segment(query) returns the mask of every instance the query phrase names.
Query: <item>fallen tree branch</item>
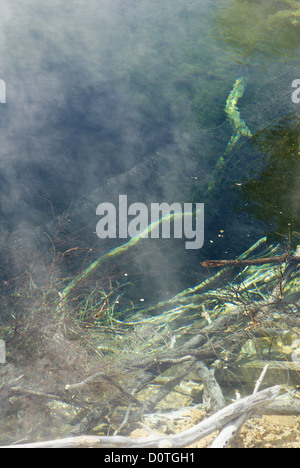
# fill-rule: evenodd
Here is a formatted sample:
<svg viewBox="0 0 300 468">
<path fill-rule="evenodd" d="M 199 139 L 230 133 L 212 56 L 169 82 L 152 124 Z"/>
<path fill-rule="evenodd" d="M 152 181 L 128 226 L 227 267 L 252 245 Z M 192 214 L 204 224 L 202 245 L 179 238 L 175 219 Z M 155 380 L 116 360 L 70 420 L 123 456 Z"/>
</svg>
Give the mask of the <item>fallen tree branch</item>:
<svg viewBox="0 0 300 468">
<path fill-rule="evenodd" d="M 104 379 L 111 383 L 114 386 L 124 395 L 130 400 L 139 406 L 142 406 L 142 403 L 137 400 L 132 394 L 128 392 L 124 389 L 108 375 L 106 373 L 102 372 L 98 372 L 77 383 L 72 384 L 68 384 L 65 386 L 65 390 L 75 390 L 79 389 L 83 387 L 89 383 L 93 382 L 99 378 L 99 377 Z"/>
<path fill-rule="evenodd" d="M 217 411 L 225 406 L 225 399 L 223 395 L 222 391 L 219 385 L 214 376 L 214 371 L 207 368 L 207 366 L 203 362 L 199 361 L 194 365 L 194 370 L 199 377 L 202 381 L 204 385 L 204 392 L 203 399 L 205 410 L 207 405 L 209 410 Z"/>
<path fill-rule="evenodd" d="M 300 257 L 292 257 L 285 255 L 281 256 L 269 257 L 244 260 L 238 260 L 240 259 L 232 260 L 207 260 L 201 263 L 201 266 L 205 268 L 215 267 L 242 266 L 260 265 L 269 264 L 280 264 L 285 263 L 300 264 Z"/>
<path fill-rule="evenodd" d="M 58 307 L 61 307 L 63 300 L 81 283 L 87 279 L 101 267 L 104 261 L 108 260 L 112 258 L 117 258 L 125 252 L 129 251 L 144 238 L 147 238 L 151 233 L 153 231 L 158 228 L 162 221 L 170 220 L 183 217 L 182 213 L 172 213 L 162 218 L 157 220 L 150 224 L 139 234 L 132 238 L 127 242 L 113 249 L 100 257 L 96 260 L 87 268 L 80 274 L 71 281 L 59 294 L 59 302 Z"/>
<path fill-rule="evenodd" d="M 288 392 L 279 396 L 269 404 L 264 413 L 270 415 L 296 415 L 300 416 L 300 395 L 299 391 L 295 390 L 288 390 Z"/>
<path fill-rule="evenodd" d="M 41 399 L 57 401 L 70 405 L 70 404 L 75 405 L 79 407 L 83 407 L 86 406 L 83 402 L 75 398 L 71 400 L 61 395 L 58 395 L 46 393 L 38 391 L 25 389 L 17 387 L 12 387 L 9 392 L 9 396 L 25 396 L 31 398 L 37 398 Z"/>
<path fill-rule="evenodd" d="M 281 386 L 276 385 L 234 402 L 206 419 L 198 424 L 180 433 L 166 436 L 152 434 L 147 437 L 139 438 L 133 438 L 121 436 L 89 436 L 87 435 L 56 440 L 33 443 L 4 446 L 0 448 L 86 448 L 144 448 L 166 447 L 175 448 L 185 447 L 217 430 L 219 430 L 233 420 L 248 412 L 266 405 L 280 394 Z"/>
<path fill-rule="evenodd" d="M 209 448 L 227 448 L 230 443 L 234 438 L 244 423 L 250 416 L 251 412 L 249 411 L 235 419 L 225 426 L 219 434 Z M 259 378 L 256 383 L 253 393 L 254 396 L 258 391 L 259 387 L 262 382 L 268 367 L 268 363 L 264 368 Z"/>
<path fill-rule="evenodd" d="M 144 403 L 143 408 L 143 412 L 148 412 L 153 411 L 157 404 L 162 400 L 183 380 L 192 369 L 192 361 L 188 361 L 183 363 L 179 369 L 177 369 L 175 376 L 168 378 L 168 380 L 152 398 Z"/>
</svg>

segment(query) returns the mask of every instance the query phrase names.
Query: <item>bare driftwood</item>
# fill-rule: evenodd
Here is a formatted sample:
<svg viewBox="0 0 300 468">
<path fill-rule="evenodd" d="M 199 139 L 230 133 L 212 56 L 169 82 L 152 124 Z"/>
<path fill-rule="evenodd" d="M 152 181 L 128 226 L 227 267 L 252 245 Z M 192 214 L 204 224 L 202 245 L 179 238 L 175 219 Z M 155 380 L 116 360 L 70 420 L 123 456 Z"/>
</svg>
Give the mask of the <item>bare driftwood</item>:
<svg viewBox="0 0 300 468">
<path fill-rule="evenodd" d="M 122 436 L 85 436 L 71 437 L 59 440 L 54 440 L 42 442 L 4 446 L 0 448 L 96 448 L 157 448 L 165 447 L 176 448 L 185 447 L 191 444 L 215 431 L 220 429 L 225 426 L 231 421 L 251 411 L 259 409 L 266 405 L 279 395 L 281 387 L 277 385 L 238 400 L 222 409 L 198 424 L 180 433 L 166 436 L 158 435 L 152 433 L 146 437 L 136 439 Z"/>
<path fill-rule="evenodd" d="M 288 393 L 283 394 L 278 397 L 268 405 L 263 413 L 270 415 L 300 415 L 300 398 L 299 391 L 293 390 L 288 390 Z"/>
<path fill-rule="evenodd" d="M 210 447 L 211 448 L 226 448 L 234 438 L 238 432 L 241 427 L 248 418 L 251 412 L 246 412 L 226 425 L 219 434 Z M 268 363 L 264 368 L 254 388 L 253 395 L 257 393 L 260 385 L 262 382 L 268 367 Z"/>
</svg>

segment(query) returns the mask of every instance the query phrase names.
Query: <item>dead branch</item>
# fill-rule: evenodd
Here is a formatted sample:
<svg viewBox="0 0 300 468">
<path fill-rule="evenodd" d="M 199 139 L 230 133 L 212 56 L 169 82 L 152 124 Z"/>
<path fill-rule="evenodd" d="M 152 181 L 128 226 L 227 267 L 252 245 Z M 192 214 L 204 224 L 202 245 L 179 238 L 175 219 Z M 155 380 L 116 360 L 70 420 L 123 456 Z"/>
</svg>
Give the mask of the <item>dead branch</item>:
<svg viewBox="0 0 300 468">
<path fill-rule="evenodd" d="M 214 376 L 214 369 L 209 370 L 203 362 L 199 361 L 194 365 L 194 370 L 199 377 L 202 381 L 204 385 L 204 389 L 203 402 L 206 409 L 216 411 L 224 407 L 225 405 L 225 400 L 221 389 L 219 385 Z"/>
<path fill-rule="evenodd" d="M 288 390 L 288 392 L 279 396 L 268 405 L 265 410 L 263 414 L 274 415 L 300 415 L 300 396 L 298 391 L 294 390 Z"/>
<path fill-rule="evenodd" d="M 254 265 L 275 264 L 284 264 L 282 263 L 299 264 L 300 262 L 300 257 L 292 257 L 285 255 L 278 256 L 272 257 L 262 258 L 243 260 L 208 260 L 201 262 L 201 266 L 205 268 L 236 266 L 240 266 L 241 267 Z"/>
<path fill-rule="evenodd" d="M 234 438 L 244 423 L 250 416 L 250 412 L 246 412 L 240 416 L 232 421 L 224 427 L 212 444 L 209 448 L 226 448 Z M 264 377 L 268 367 L 268 363 L 264 368 L 259 378 L 256 383 L 253 393 L 253 395 L 257 393 L 261 383 L 262 383 Z"/>
<path fill-rule="evenodd" d="M 168 378 L 167 382 L 154 396 L 151 401 L 144 402 L 143 410 L 144 412 L 148 412 L 153 411 L 157 404 L 162 400 L 182 381 L 192 369 L 191 362 L 188 361 L 181 365 L 181 366 L 174 377 Z"/>
<path fill-rule="evenodd" d="M 65 386 L 65 390 L 72 390 L 79 389 L 83 387 L 89 383 L 93 382 L 99 378 L 99 377 L 104 379 L 111 383 L 114 386 L 124 395 L 130 400 L 139 406 L 142 406 L 142 403 L 137 400 L 133 395 L 128 392 L 120 385 L 116 382 L 107 374 L 103 372 L 98 372 L 78 383 L 72 384 L 68 384 Z"/>
<path fill-rule="evenodd" d="M 176 448 L 185 447 L 217 430 L 219 430 L 230 422 L 248 412 L 259 409 L 271 402 L 280 392 L 282 386 L 276 385 L 236 401 L 222 409 L 198 424 L 180 433 L 166 436 L 152 434 L 146 437 L 136 439 L 122 436 L 85 436 L 71 437 L 59 440 L 54 440 L 34 443 L 3 446 L 1 448 L 102 448 L 156 448 L 165 447 Z"/>
</svg>

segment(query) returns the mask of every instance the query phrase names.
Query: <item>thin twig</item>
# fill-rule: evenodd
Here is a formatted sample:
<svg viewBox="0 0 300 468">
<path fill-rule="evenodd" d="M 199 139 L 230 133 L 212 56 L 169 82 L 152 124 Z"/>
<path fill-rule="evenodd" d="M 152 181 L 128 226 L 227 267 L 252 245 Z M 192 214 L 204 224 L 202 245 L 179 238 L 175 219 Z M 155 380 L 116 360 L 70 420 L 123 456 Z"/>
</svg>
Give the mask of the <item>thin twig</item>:
<svg viewBox="0 0 300 468">
<path fill-rule="evenodd" d="M 135 397 L 124 389 L 108 375 L 106 373 L 102 372 L 97 372 L 78 383 L 72 384 L 68 384 L 65 386 L 65 390 L 74 390 L 79 389 L 83 387 L 89 383 L 93 382 L 98 378 L 100 377 L 108 381 L 117 388 L 117 389 L 138 406 L 142 406 L 142 403 L 138 401 Z"/>
</svg>

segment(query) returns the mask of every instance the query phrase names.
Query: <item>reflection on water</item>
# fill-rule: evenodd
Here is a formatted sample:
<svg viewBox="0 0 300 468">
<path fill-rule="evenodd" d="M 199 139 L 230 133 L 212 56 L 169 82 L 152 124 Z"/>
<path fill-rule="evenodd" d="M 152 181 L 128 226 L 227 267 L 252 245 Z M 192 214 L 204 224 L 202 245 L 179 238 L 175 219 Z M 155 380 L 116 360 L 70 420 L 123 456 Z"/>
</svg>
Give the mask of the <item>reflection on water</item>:
<svg viewBox="0 0 300 468">
<path fill-rule="evenodd" d="M 97 1 L 45 2 L 43 9 L 33 0 L 30 8 L 14 0 L 0 18 L 6 41 L 1 50 L 7 89 L 7 107 L 1 107 L 1 208 L 0 337 L 6 345 L 6 365 L 0 364 L 0 424 L 1 444 L 88 434 L 130 434 L 145 413 L 172 412 L 177 408 L 200 406 L 202 411 L 212 412 L 236 398 L 236 391 L 243 396 L 252 393 L 265 365 L 269 365 L 261 387 L 279 384 L 288 390 L 289 404 L 277 403 L 292 415 L 299 399 L 299 236 L 300 169 L 299 108 L 292 101 L 292 82 L 299 77 L 300 1 L 202 0 Z M 127 193 L 131 203 L 171 202 L 205 202 L 205 244 L 199 252 L 186 252 L 183 242 L 154 240 L 129 247 L 123 239 L 97 239 L 95 210 L 99 203 L 112 202 Z M 205 259 L 236 259 L 260 261 L 256 264 L 230 266 L 214 271 L 200 266 Z M 177 430 L 176 426 L 163 423 L 167 434 Z"/>
<path fill-rule="evenodd" d="M 299 143 L 300 127 L 300 120 L 298 115 L 289 115 L 277 123 L 261 131 L 253 138 L 254 146 L 258 146 L 265 158 L 265 162 L 261 171 L 258 170 L 258 176 L 246 181 L 241 188 L 241 196 L 244 201 L 248 200 L 247 209 L 258 219 L 271 220 L 271 226 L 275 226 L 275 234 L 282 237 L 286 235 L 288 227 L 291 231 L 300 229 L 300 161 L 299 157 L 300 151 Z"/>
</svg>

